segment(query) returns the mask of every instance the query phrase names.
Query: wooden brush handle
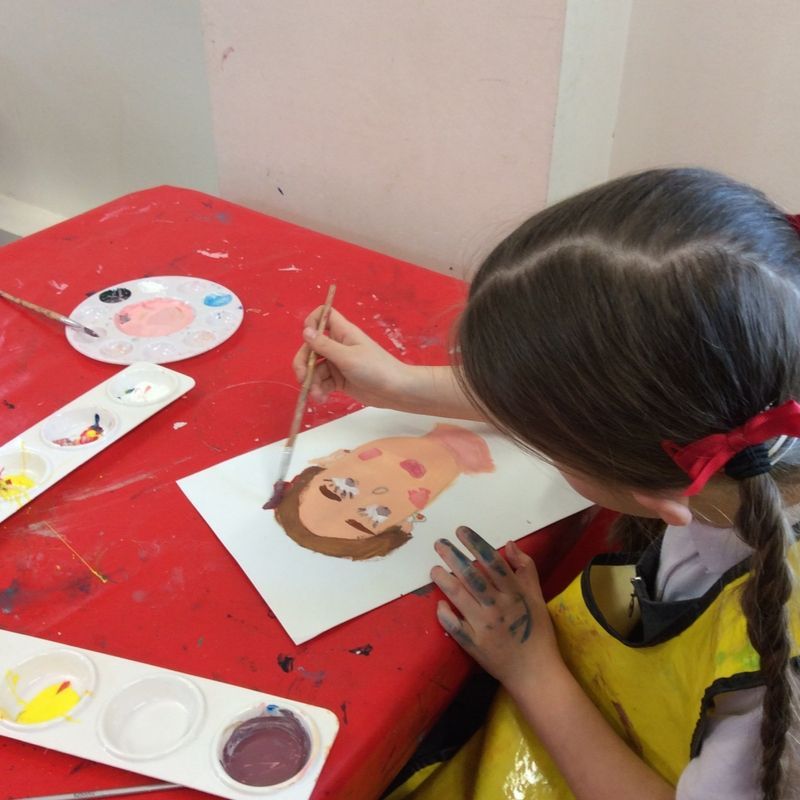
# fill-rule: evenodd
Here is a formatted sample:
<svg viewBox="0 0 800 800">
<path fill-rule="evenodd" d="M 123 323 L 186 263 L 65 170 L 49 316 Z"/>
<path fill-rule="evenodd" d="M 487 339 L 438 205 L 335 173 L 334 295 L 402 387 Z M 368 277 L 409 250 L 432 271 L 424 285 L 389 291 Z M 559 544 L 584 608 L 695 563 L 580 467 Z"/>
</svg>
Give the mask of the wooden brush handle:
<svg viewBox="0 0 800 800">
<path fill-rule="evenodd" d="M 64 315 L 13 295 L 0 289 L 0 297 L 40 314 L 44 316 L 67 325 L 80 328 L 81 325 L 68 317 Z"/>
<path fill-rule="evenodd" d="M 304 413 L 308 395 L 313 378 L 317 357 L 316 353 L 312 348 L 308 355 L 306 373 L 295 410 L 286 446 L 288 448 L 292 447 L 299 430 Z M 329 287 L 327 297 L 318 321 L 316 330 L 318 335 L 322 333 L 326 327 L 336 289 L 335 283 Z"/>
</svg>

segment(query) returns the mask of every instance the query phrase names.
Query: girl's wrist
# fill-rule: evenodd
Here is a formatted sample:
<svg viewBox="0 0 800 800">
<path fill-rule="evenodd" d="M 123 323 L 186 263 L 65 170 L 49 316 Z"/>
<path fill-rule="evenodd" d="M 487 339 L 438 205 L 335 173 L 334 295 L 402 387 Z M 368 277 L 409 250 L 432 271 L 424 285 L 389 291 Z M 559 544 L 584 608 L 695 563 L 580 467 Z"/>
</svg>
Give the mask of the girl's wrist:
<svg viewBox="0 0 800 800">
<path fill-rule="evenodd" d="M 505 689 L 518 705 L 523 706 L 535 705 L 542 712 L 544 720 L 550 712 L 545 709 L 558 707 L 559 699 L 569 685 L 573 684 L 575 680 L 560 655 L 559 654 L 525 665 L 501 681 Z"/>
<path fill-rule="evenodd" d="M 394 407 L 398 410 L 424 414 L 435 414 L 434 406 L 436 402 L 434 387 L 433 367 L 412 365 L 401 362 L 400 369 L 395 371 L 390 396 L 397 399 Z"/>
</svg>

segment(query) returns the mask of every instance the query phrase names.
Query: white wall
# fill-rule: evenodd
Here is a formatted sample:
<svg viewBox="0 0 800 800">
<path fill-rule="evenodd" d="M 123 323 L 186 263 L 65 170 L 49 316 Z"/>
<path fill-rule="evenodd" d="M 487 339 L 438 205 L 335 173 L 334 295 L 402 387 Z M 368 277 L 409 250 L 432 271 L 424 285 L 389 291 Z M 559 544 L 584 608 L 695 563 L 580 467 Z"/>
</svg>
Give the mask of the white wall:
<svg viewBox="0 0 800 800">
<path fill-rule="evenodd" d="M 628 35 L 629 22 L 633 0 L 568 0 L 561 63 L 558 100 L 547 202 L 555 202 L 607 179 L 609 175 Z"/>
<path fill-rule="evenodd" d="M 127 192 L 157 184 L 174 183 L 216 193 L 218 187 L 198 0 L 0 0 L 0 194 L 63 216 L 71 216 Z"/>
<path fill-rule="evenodd" d="M 612 157 L 612 175 L 647 167 L 691 163 L 715 168 L 761 187 L 787 208 L 800 211 L 800 103 L 798 99 L 798 76 L 800 72 L 800 3 L 795 0 L 772 0 L 768 3 L 751 0 L 636 0 L 633 5 L 618 122 Z"/>
<path fill-rule="evenodd" d="M 793 0 L 539 0 L 60 0 L 0 0 L 0 223 L 27 215 L 32 205 L 46 210 L 20 234 L 139 188 L 165 182 L 194 187 L 409 260 L 461 275 L 492 243 L 533 210 L 609 176 L 654 165 L 696 163 L 718 168 L 765 188 L 789 209 L 800 210 L 800 110 L 795 87 L 800 68 L 800 2 Z"/>
<path fill-rule="evenodd" d="M 332 3 L 304 0 L 204 0 L 203 6 L 221 193 L 226 197 L 277 216 L 413 261 L 459 274 L 502 233 L 545 202 L 557 97 L 565 7 L 565 0 L 402 0 L 337 0 Z"/>
</svg>

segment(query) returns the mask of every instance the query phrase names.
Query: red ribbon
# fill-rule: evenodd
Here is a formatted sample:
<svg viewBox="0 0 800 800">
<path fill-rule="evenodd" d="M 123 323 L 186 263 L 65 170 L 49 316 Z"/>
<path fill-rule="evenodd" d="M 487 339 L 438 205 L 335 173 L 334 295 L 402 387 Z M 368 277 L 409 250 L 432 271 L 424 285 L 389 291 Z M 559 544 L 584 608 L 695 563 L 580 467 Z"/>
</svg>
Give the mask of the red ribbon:
<svg viewBox="0 0 800 800">
<path fill-rule="evenodd" d="M 793 400 L 788 400 L 780 406 L 768 409 L 756 415 L 743 425 L 726 433 L 713 434 L 684 446 L 680 446 L 669 440 L 662 441 L 662 447 L 674 462 L 692 479 L 692 484 L 683 492 L 686 497 L 700 492 L 709 479 L 727 463 L 734 456 L 748 447 L 764 443 L 768 440 L 783 435 L 800 437 L 800 403 Z"/>
</svg>

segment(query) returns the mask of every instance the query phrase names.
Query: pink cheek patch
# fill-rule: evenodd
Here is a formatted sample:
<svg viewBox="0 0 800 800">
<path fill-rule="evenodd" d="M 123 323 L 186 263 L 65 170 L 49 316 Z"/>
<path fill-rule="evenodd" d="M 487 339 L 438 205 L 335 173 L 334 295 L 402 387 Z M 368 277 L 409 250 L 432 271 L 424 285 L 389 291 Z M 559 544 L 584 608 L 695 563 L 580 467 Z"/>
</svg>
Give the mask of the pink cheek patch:
<svg viewBox="0 0 800 800">
<path fill-rule="evenodd" d="M 414 478 L 418 479 L 423 477 L 426 473 L 426 469 L 421 463 L 414 459 L 408 459 L 401 461 L 399 466 L 409 473 Z"/>
<path fill-rule="evenodd" d="M 375 458 L 381 455 L 382 451 L 377 447 L 373 447 L 363 451 L 358 454 L 358 459 L 366 461 Z"/>
<path fill-rule="evenodd" d="M 418 509 L 425 507 L 430 497 L 430 491 L 426 488 L 416 488 L 408 491 L 408 495 L 412 505 Z"/>
</svg>

